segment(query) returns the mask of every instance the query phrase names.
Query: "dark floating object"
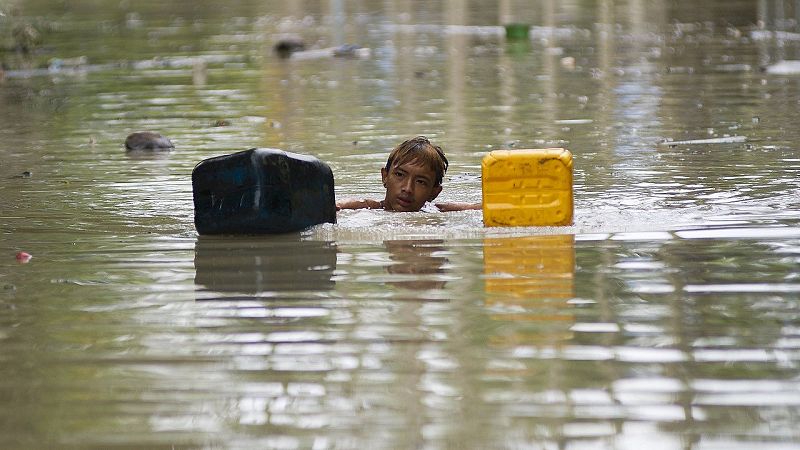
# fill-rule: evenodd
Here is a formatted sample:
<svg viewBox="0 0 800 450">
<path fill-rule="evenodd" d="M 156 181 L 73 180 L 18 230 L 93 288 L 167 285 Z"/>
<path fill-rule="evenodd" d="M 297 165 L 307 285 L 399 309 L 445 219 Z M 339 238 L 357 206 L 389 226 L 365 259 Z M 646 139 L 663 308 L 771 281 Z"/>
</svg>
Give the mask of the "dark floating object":
<svg viewBox="0 0 800 450">
<path fill-rule="evenodd" d="M 127 151 L 157 151 L 170 150 L 174 149 L 173 143 L 167 138 L 155 132 L 136 132 L 131 134 L 126 138 L 125 147 Z"/>
<path fill-rule="evenodd" d="M 329 166 L 313 157 L 274 149 L 258 148 L 236 153 L 207 159 L 199 163 L 193 170 L 192 179 L 196 229 L 200 235 L 217 234 L 268 234 L 298 231 L 320 223 L 336 223 L 336 213 L 333 175 Z"/>
<path fill-rule="evenodd" d="M 359 53 L 362 49 L 361 45 L 351 44 L 345 44 L 333 48 L 333 55 L 337 57 L 358 57 Z"/>
<path fill-rule="evenodd" d="M 282 58 L 286 58 L 290 57 L 292 53 L 305 50 L 306 47 L 304 42 L 298 38 L 289 38 L 278 41 L 274 46 L 274 50 L 277 55 Z"/>
<path fill-rule="evenodd" d="M 31 171 L 27 171 L 27 170 L 20 173 L 20 174 L 9 177 L 10 178 L 31 178 L 33 175 Z"/>
</svg>

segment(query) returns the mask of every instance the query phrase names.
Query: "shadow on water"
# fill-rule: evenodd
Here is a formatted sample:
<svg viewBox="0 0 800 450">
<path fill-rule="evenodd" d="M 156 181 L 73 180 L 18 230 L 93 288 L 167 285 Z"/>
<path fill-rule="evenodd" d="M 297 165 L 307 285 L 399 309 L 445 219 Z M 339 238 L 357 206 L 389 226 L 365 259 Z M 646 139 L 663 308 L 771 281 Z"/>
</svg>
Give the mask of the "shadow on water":
<svg viewBox="0 0 800 450">
<path fill-rule="evenodd" d="M 333 277 L 337 259 L 337 249 L 335 243 L 324 241 L 308 241 L 287 239 L 282 236 L 236 238 L 228 237 L 199 237 L 195 247 L 194 265 L 196 270 L 195 283 L 200 291 L 232 292 L 255 295 L 278 292 L 315 291 L 324 291 L 332 289 L 335 285 Z"/>
</svg>

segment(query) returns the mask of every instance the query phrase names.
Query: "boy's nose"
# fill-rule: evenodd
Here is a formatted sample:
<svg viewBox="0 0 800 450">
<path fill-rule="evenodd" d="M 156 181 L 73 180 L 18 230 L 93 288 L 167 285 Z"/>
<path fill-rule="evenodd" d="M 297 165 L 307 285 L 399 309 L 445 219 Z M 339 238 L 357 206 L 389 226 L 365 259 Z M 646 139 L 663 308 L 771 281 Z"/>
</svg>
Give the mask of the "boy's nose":
<svg viewBox="0 0 800 450">
<path fill-rule="evenodd" d="M 408 179 L 404 180 L 404 181 L 401 186 L 402 191 L 411 193 L 413 189 L 413 180 L 410 179 L 410 176 Z"/>
</svg>

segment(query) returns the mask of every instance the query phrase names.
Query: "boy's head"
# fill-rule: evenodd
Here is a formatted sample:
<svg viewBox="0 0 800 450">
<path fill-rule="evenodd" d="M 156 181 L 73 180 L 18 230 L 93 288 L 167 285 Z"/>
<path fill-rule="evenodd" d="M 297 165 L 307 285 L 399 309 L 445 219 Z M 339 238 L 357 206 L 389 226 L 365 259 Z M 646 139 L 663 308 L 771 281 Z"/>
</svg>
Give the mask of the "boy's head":
<svg viewBox="0 0 800 450">
<path fill-rule="evenodd" d="M 386 188 L 386 197 L 384 201 L 384 208 L 388 210 L 401 211 L 419 211 L 426 202 L 434 200 L 442 190 L 442 180 L 448 166 L 448 162 L 441 148 L 432 144 L 426 137 L 420 136 L 403 142 L 393 149 L 389 156 L 385 167 L 381 169 L 383 183 Z"/>
<path fill-rule="evenodd" d="M 434 145 L 424 136 L 419 136 L 414 138 L 407 140 L 395 147 L 389 155 L 385 168 L 388 172 L 394 166 L 399 166 L 410 162 L 430 168 L 435 172 L 435 185 L 440 186 L 449 163 L 441 147 Z"/>
</svg>

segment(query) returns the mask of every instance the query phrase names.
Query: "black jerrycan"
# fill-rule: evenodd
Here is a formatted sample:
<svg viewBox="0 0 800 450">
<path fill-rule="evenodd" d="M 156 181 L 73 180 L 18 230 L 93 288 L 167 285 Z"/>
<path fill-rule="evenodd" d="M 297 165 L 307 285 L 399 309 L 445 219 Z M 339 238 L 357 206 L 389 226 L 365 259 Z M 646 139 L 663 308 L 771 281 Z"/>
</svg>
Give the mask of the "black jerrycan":
<svg viewBox="0 0 800 450">
<path fill-rule="evenodd" d="M 320 223 L 336 223 L 336 213 L 333 174 L 328 165 L 311 156 L 266 148 L 256 148 L 203 160 L 192 171 L 192 180 L 196 229 L 200 235 L 221 234 L 266 234 L 298 231 Z"/>
</svg>

